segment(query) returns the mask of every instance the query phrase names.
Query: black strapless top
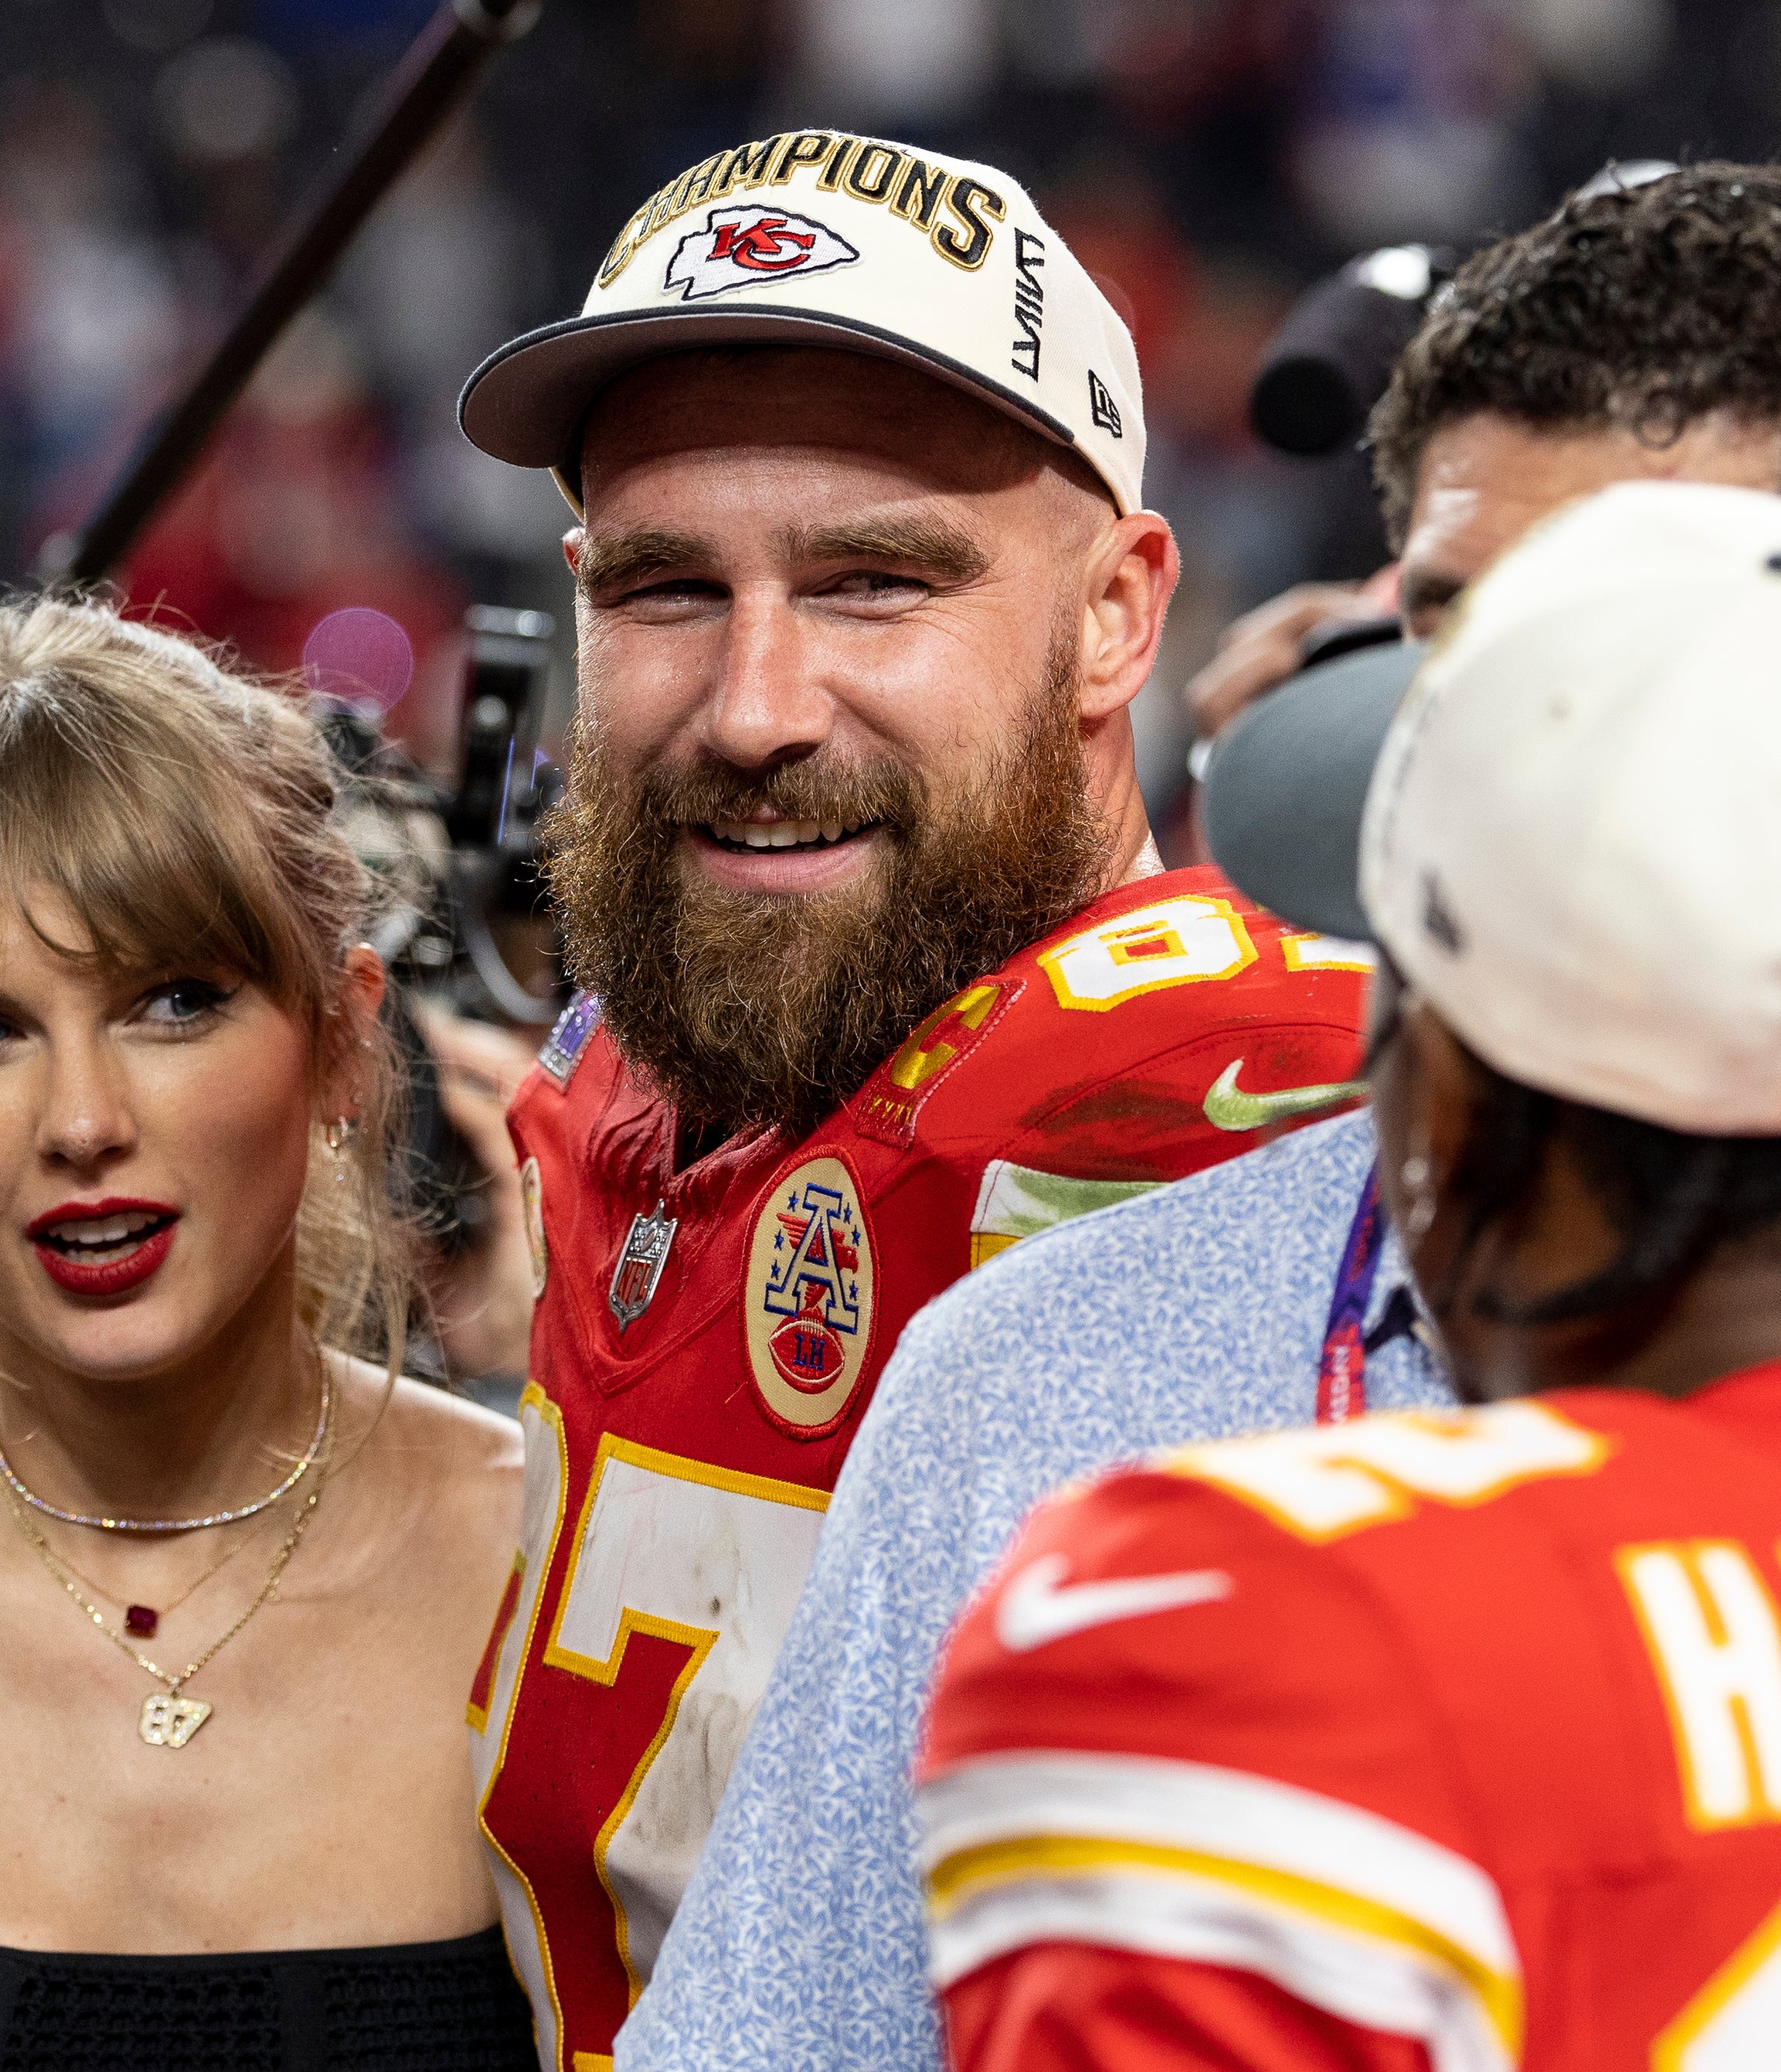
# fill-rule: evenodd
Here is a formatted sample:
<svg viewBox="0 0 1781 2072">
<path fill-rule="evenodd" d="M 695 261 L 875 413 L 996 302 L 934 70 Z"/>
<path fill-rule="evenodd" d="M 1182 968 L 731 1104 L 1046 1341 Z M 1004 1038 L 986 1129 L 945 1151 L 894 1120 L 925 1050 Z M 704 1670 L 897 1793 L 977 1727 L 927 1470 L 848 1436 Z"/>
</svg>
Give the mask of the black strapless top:
<svg viewBox="0 0 1781 2072">
<path fill-rule="evenodd" d="M 121 2067 L 160 2064 L 186 2072 L 538 2072 L 529 2008 L 509 1966 L 499 1927 L 467 1937 L 442 1942 L 352 1949 L 160 1956 L 45 1953 L 0 1949 L 0 2065 L 9 2072 L 118 2072 Z"/>
</svg>

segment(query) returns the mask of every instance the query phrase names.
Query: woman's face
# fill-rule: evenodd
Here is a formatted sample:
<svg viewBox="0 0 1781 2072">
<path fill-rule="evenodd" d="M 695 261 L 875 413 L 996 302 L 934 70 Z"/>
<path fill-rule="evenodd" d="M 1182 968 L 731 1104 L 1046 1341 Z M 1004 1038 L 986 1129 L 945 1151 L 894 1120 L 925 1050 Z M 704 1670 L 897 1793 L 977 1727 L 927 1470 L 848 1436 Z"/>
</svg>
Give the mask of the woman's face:
<svg viewBox="0 0 1781 2072">
<path fill-rule="evenodd" d="M 306 1029 L 259 987 L 209 968 L 121 976 L 77 966 L 39 941 L 14 900 L 0 900 L 0 1363 L 18 1380 L 64 1374 L 122 1383 L 172 1374 L 256 1303 L 291 1303 L 295 1221 L 305 1183 L 315 1099 Z M 54 939 L 79 948 L 86 938 L 61 901 L 48 896 L 31 901 L 35 919 Z"/>
</svg>

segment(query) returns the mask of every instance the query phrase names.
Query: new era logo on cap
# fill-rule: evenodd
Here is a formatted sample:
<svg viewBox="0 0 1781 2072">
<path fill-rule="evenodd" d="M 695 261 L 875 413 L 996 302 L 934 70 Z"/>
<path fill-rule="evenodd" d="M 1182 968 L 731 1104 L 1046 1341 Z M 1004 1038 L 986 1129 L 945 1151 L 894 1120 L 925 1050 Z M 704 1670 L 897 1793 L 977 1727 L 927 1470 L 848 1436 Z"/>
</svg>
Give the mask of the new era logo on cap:
<svg viewBox="0 0 1781 2072">
<path fill-rule="evenodd" d="M 681 289 L 682 300 L 690 301 L 759 284 L 763 277 L 815 273 L 858 261 L 861 255 L 855 247 L 816 219 L 756 203 L 712 210 L 703 229 L 682 237 L 667 265 L 664 287 Z"/>
</svg>

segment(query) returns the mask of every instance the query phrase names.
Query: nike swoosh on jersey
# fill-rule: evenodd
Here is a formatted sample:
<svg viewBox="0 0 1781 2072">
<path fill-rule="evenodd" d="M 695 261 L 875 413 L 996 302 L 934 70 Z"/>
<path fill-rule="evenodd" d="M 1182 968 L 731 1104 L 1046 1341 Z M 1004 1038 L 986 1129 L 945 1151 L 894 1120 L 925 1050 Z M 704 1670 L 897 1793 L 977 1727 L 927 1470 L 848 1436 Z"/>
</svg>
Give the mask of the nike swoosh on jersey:
<svg viewBox="0 0 1781 2072">
<path fill-rule="evenodd" d="M 1203 1114 L 1212 1126 L 1224 1132 L 1245 1132 L 1308 1115 L 1365 1095 L 1368 1088 L 1364 1080 L 1308 1085 L 1259 1094 L 1241 1091 L 1236 1083 L 1245 1060 L 1240 1057 L 1226 1067 L 1207 1092 L 1203 1104 Z"/>
<path fill-rule="evenodd" d="M 1221 1570 L 1203 1569 L 1062 1585 L 1069 1564 L 1065 1555 L 1043 1555 L 1021 1572 L 1004 1590 L 995 1618 L 998 1638 L 1010 1652 L 1022 1653 L 1096 1626 L 1228 1598 L 1236 1587 L 1230 1576 Z"/>
</svg>

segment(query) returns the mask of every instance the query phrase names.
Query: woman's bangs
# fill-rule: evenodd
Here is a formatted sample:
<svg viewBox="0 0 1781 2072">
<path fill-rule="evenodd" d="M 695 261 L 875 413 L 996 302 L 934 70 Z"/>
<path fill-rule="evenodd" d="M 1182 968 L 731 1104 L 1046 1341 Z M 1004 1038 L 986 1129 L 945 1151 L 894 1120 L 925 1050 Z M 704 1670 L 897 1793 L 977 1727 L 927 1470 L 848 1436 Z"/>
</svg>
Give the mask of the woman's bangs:
<svg viewBox="0 0 1781 2072">
<path fill-rule="evenodd" d="M 121 971 L 153 972 L 220 968 L 282 993 L 289 972 L 266 907 L 277 906 L 253 855 L 248 828 L 201 781 L 149 787 L 116 781 L 116 772 L 64 765 L 42 789 L 54 795 L 31 800 L 10 784 L 0 849 L 6 879 L 26 923 L 48 948 L 73 961 Z"/>
</svg>

